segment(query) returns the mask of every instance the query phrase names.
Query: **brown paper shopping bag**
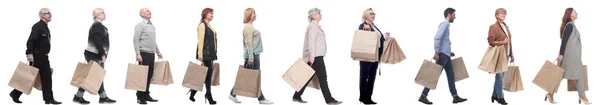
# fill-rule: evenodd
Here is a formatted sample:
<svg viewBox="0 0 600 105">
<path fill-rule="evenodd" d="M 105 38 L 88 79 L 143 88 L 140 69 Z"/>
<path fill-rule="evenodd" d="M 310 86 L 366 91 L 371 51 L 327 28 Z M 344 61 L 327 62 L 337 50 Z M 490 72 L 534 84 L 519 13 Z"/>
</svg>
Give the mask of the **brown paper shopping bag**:
<svg viewBox="0 0 600 105">
<path fill-rule="evenodd" d="M 366 31 L 360 30 L 356 30 L 354 36 L 351 49 L 351 57 L 355 60 L 371 62 L 377 62 L 379 57 L 378 52 L 378 47 L 379 35 L 375 32 Z M 383 47 L 385 46 L 380 46 Z"/>
<path fill-rule="evenodd" d="M 247 69 L 240 65 L 237 73 L 236 80 L 233 91 L 234 96 L 235 95 L 245 96 L 247 97 L 256 98 L 260 96 L 261 80 L 261 71 L 259 70 Z"/>
<path fill-rule="evenodd" d="M 456 58 L 451 61 L 452 63 L 453 68 L 455 76 L 455 82 L 457 82 L 463 80 L 470 77 L 469 76 L 469 75 L 464 62 L 462 57 L 457 57 L 459 58 Z"/>
<path fill-rule="evenodd" d="M 192 62 L 189 62 L 188 65 L 183 81 L 182 86 L 193 90 L 201 91 L 203 90 L 203 86 L 205 82 L 208 70 L 208 67 L 203 66 Z"/>
<path fill-rule="evenodd" d="M 80 87 L 87 91 L 89 93 L 95 95 L 97 95 L 99 90 L 101 86 L 106 73 L 106 72 L 98 63 L 91 61 L 91 62 L 87 64 L 83 63 L 78 63 L 78 67 L 76 69 L 71 82 L 71 85 L 76 87 Z M 86 68 L 79 68 L 79 64 L 87 65 Z"/>
<path fill-rule="evenodd" d="M 515 92 L 524 90 L 522 81 L 520 71 L 519 66 L 508 66 L 509 70 L 506 72 L 504 74 L 502 86 L 503 90 L 504 90 L 511 92 Z"/>
<path fill-rule="evenodd" d="M 400 48 L 395 39 L 396 38 L 388 38 L 384 43 L 384 50 L 382 54 L 381 62 L 383 63 L 390 64 L 395 64 L 400 62 L 407 58 L 406 57 L 403 52 Z"/>
<path fill-rule="evenodd" d="M 498 63 L 497 57 L 498 59 L 498 52 L 497 48 L 500 48 L 496 46 L 489 46 L 484 55 L 478 67 L 478 69 L 482 70 L 486 72 L 491 72 L 495 71 L 496 65 L 497 61 Z"/>
<path fill-rule="evenodd" d="M 38 76 L 37 74 L 34 85 L 34 88 L 41 91 L 42 89 L 41 77 L 40 76 L 38 72 Z M 50 70 L 51 72 L 51 76 L 53 73 L 53 68 L 51 68 Z"/>
<path fill-rule="evenodd" d="M 288 70 L 282 77 L 289 85 L 297 91 L 301 90 L 301 89 L 311 78 L 315 73 L 315 71 L 301 59 L 298 59 Z"/>
<path fill-rule="evenodd" d="M 508 71 L 508 66 L 507 57 L 506 48 L 503 46 L 498 46 L 497 51 L 498 49 L 498 56 L 497 60 L 498 60 L 495 66 L 495 68 L 493 72 L 490 73 L 494 74 L 500 73 Z"/>
<path fill-rule="evenodd" d="M 147 87 L 146 88 L 148 73 L 149 66 L 143 65 L 132 64 L 128 64 L 128 67 L 126 80 L 125 89 L 127 89 L 145 92 Z"/>
<path fill-rule="evenodd" d="M 32 66 L 27 65 L 26 63 L 20 62 L 19 62 L 16 69 L 11 78 L 9 82 L 9 86 L 24 93 L 28 95 L 30 94 L 35 82 L 36 78 L 36 77 L 39 73 L 39 69 L 36 68 Z"/>
<path fill-rule="evenodd" d="M 554 64 L 549 61 L 546 61 L 541 69 L 537 74 L 533 81 L 533 83 L 545 90 L 546 92 L 551 93 L 556 93 L 558 89 L 563 78 L 564 73 L 564 69 Z"/>
<path fill-rule="evenodd" d="M 171 71 L 169 62 L 167 61 L 160 61 L 154 63 L 154 69 L 153 76 L 151 80 L 151 84 L 160 85 L 164 85 L 164 86 L 168 85 L 173 84 L 173 80 Z"/>
<path fill-rule="evenodd" d="M 441 73 L 442 67 L 442 66 L 428 60 L 424 60 L 415 79 L 415 82 L 418 84 L 430 89 L 435 90 L 437 86 L 438 81 Z"/>
<path fill-rule="evenodd" d="M 220 67 L 219 63 L 214 63 L 213 68 L 215 70 L 213 70 L 211 86 L 219 86 L 220 84 Z"/>
<path fill-rule="evenodd" d="M 589 90 L 588 79 L 588 74 L 587 65 L 584 65 L 584 90 L 587 91 Z M 576 80 L 568 80 L 568 91 L 577 91 L 576 82 Z"/>
</svg>

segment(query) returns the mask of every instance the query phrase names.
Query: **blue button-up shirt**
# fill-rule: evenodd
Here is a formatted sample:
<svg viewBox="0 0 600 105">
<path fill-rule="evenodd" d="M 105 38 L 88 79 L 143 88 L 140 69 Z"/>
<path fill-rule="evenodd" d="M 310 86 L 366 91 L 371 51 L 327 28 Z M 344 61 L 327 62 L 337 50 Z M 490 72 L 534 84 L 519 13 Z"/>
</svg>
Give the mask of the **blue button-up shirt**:
<svg viewBox="0 0 600 105">
<path fill-rule="evenodd" d="M 447 20 L 445 20 L 441 23 L 440 23 L 439 27 L 434 39 L 434 48 L 437 53 L 441 53 L 445 54 L 449 56 L 451 55 L 451 43 L 449 37 L 449 32 L 450 22 Z"/>
</svg>

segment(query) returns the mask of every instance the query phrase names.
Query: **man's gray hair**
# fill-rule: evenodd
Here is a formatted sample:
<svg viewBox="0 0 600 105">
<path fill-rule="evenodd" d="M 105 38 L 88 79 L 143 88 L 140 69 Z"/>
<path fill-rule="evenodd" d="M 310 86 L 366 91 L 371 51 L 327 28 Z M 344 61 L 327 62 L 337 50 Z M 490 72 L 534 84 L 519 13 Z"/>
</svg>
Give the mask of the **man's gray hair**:
<svg viewBox="0 0 600 105">
<path fill-rule="evenodd" d="M 41 8 L 39 12 L 39 17 L 42 18 L 44 12 L 47 11 L 49 12 L 49 9 L 47 8 Z"/>
<path fill-rule="evenodd" d="M 321 10 L 317 8 L 313 8 L 309 10 L 308 15 L 309 13 L 308 20 L 310 23 L 313 19 L 312 16 L 316 14 L 321 12 Z"/>
</svg>

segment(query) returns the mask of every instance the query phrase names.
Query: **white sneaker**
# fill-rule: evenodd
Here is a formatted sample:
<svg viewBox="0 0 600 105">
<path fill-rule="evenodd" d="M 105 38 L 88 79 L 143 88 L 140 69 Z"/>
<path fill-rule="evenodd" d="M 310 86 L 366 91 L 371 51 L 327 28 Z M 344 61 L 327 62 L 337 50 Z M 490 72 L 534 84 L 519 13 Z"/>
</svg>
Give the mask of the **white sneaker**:
<svg viewBox="0 0 600 105">
<path fill-rule="evenodd" d="M 238 100 L 237 97 L 235 97 L 231 95 L 229 95 L 229 99 L 235 103 L 239 103 L 238 104 L 242 102 Z"/>
<path fill-rule="evenodd" d="M 266 100 L 261 100 L 260 99 L 259 104 L 271 104 L 275 103 L 269 100 L 265 99 Z"/>
</svg>

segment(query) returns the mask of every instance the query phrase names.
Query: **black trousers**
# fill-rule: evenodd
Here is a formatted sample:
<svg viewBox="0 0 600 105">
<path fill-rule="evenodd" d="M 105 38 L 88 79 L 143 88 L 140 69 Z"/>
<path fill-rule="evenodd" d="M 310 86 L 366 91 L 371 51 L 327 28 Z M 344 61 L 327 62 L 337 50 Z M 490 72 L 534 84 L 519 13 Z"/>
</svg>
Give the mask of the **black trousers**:
<svg viewBox="0 0 600 105">
<path fill-rule="evenodd" d="M 148 73 L 147 83 L 146 85 L 147 87 L 145 92 L 139 91 L 136 93 L 140 94 L 149 95 L 150 91 L 149 91 L 151 79 L 153 75 L 154 70 L 155 54 L 156 53 L 150 53 L 140 52 L 140 54 L 142 57 L 142 62 L 140 62 L 140 65 L 145 65 L 149 66 Z"/>
<path fill-rule="evenodd" d="M 378 66 L 379 62 L 366 62 L 360 61 L 360 81 L 359 79 L 360 100 L 371 100 L 371 97 L 373 93 L 374 85 L 376 77 L 376 73 Z"/>
<path fill-rule="evenodd" d="M 320 84 L 321 91 L 325 100 L 325 102 L 331 102 L 336 100 L 332 97 L 332 96 L 329 89 L 327 79 L 326 68 L 324 62 L 323 56 L 318 56 L 320 57 L 315 57 L 314 64 L 311 65 L 311 67 L 315 70 L 315 74 L 319 80 Z M 301 99 L 301 95 L 302 95 L 305 89 L 310 81 L 308 81 L 302 88 L 300 91 L 294 93 L 293 99 Z M 312 76 L 311 79 L 309 80 L 312 80 Z"/>
<path fill-rule="evenodd" d="M 50 64 L 48 58 L 49 57 L 45 54 L 34 54 L 34 62 L 30 62 L 30 65 L 33 64 L 33 66 L 39 69 L 40 78 L 42 83 L 43 100 L 46 101 L 54 101 L 53 93 L 52 88 L 52 80 L 51 75 L 52 77 Z M 22 92 L 15 89 L 13 89 L 13 91 L 9 94 L 19 97 L 22 95 Z"/>
<path fill-rule="evenodd" d="M 214 62 L 212 61 L 201 61 L 203 62 L 203 66 L 208 67 L 208 69 L 205 81 L 204 84 L 205 82 L 206 91 L 206 95 L 210 97 L 212 100 L 211 88 L 212 84 L 211 86 L 212 80 L 212 75 L 214 70 L 213 65 Z"/>
</svg>

